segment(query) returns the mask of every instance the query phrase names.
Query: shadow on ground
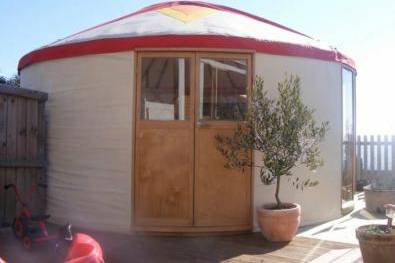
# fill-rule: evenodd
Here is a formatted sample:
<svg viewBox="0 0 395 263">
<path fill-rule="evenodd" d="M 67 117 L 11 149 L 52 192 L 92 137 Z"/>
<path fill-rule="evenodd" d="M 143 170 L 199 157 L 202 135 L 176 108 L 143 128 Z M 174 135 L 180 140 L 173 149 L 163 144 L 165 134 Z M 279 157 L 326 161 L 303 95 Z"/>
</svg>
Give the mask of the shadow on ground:
<svg viewBox="0 0 395 263">
<path fill-rule="evenodd" d="M 282 248 L 288 243 L 269 243 L 258 233 L 239 235 L 213 237 L 213 236 L 186 237 L 180 236 L 175 237 L 153 236 L 145 236 L 122 234 L 111 234 L 99 232 L 88 232 L 103 246 L 106 262 L 214 262 L 225 261 L 243 255 L 259 255 L 268 253 Z M 37 245 L 32 251 L 26 251 L 12 233 L 10 228 L 0 230 L 0 256 L 9 262 L 60 262 L 59 258 L 55 258 L 54 244 L 49 243 Z"/>
</svg>

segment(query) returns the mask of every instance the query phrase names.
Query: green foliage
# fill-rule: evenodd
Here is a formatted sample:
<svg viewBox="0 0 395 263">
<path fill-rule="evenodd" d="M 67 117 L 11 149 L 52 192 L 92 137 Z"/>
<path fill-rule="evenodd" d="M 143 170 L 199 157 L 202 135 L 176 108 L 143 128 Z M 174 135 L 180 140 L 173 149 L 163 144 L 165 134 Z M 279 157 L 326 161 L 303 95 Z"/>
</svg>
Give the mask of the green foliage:
<svg viewBox="0 0 395 263">
<path fill-rule="evenodd" d="M 226 136 L 219 134 L 216 137 L 218 149 L 226 159 L 226 167 L 236 169 L 244 169 L 248 167 L 256 167 L 259 171 L 261 181 L 265 184 L 277 183 L 276 192 L 277 207 L 281 208 L 281 202 L 279 198 L 280 177 L 289 176 L 289 181 L 298 189 L 302 190 L 317 185 L 318 181 L 299 177 L 291 178 L 291 169 L 299 165 L 304 165 L 312 170 L 323 165 L 323 161 L 320 157 L 319 144 L 323 139 L 328 128 L 328 122 L 317 124 L 313 116 L 314 110 L 310 109 L 302 102 L 300 94 L 300 77 L 291 75 L 278 83 L 278 99 L 270 98 L 264 88 L 264 80 L 257 75 L 254 85 L 245 123 L 239 123 L 232 136 Z M 260 152 L 258 161 L 251 158 L 250 150 Z"/>
<path fill-rule="evenodd" d="M 378 234 L 393 234 L 394 232 L 394 230 L 392 228 L 385 225 L 368 225 L 366 231 L 368 232 L 372 232 Z"/>
<path fill-rule="evenodd" d="M 15 75 L 9 78 L 3 77 L 5 76 L 0 76 L 0 84 L 5 84 L 10 85 L 14 87 L 20 87 L 20 79 L 19 75 L 15 74 Z"/>
</svg>

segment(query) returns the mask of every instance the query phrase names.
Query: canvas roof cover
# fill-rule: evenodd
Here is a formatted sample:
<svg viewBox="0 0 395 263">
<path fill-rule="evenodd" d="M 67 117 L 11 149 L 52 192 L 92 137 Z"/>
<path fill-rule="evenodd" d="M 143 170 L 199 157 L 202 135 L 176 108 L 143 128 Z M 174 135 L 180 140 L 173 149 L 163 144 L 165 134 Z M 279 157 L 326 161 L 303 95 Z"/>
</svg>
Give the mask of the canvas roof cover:
<svg viewBox="0 0 395 263">
<path fill-rule="evenodd" d="M 247 49 L 270 54 L 305 57 L 335 61 L 355 67 L 353 60 L 330 46 L 301 33 L 263 18 L 228 7 L 201 2 L 189 1 L 177 1 L 157 4 L 142 9 L 138 11 L 82 31 L 59 40 L 29 53 L 20 60 L 18 68 L 19 70 L 31 64 L 42 61 L 91 54 L 109 53 L 130 50 L 137 48 L 210 48 Z"/>
</svg>

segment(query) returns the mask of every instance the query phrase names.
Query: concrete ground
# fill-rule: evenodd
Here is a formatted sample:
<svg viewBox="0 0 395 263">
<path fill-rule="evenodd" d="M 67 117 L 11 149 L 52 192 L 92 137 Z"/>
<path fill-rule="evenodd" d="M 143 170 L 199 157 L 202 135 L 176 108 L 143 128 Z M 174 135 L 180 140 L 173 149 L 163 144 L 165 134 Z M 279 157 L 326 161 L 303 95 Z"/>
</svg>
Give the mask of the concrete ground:
<svg viewBox="0 0 395 263">
<path fill-rule="evenodd" d="M 314 238 L 331 241 L 339 242 L 343 242 L 353 244 L 358 244 L 355 234 L 355 230 L 360 226 L 370 224 L 386 224 L 387 220 L 384 215 L 373 214 L 369 212 L 365 209 L 364 194 L 360 193 L 355 196 L 355 205 L 354 209 L 351 213 L 344 216 L 338 219 L 321 224 L 313 226 L 303 227 L 299 229 L 298 236 Z"/>
</svg>

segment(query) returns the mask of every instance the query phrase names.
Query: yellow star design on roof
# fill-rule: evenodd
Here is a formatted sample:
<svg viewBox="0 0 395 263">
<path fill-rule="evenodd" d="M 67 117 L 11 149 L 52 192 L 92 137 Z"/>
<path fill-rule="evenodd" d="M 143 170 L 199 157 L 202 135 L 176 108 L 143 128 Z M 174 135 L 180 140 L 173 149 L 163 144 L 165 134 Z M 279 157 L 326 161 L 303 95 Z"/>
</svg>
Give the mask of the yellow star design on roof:
<svg viewBox="0 0 395 263">
<path fill-rule="evenodd" d="M 168 7 L 160 9 L 158 11 L 163 14 L 183 22 L 188 23 L 205 17 L 211 14 L 216 12 L 217 10 L 210 8 L 198 6 L 188 5 L 180 5 L 178 6 Z"/>
</svg>

